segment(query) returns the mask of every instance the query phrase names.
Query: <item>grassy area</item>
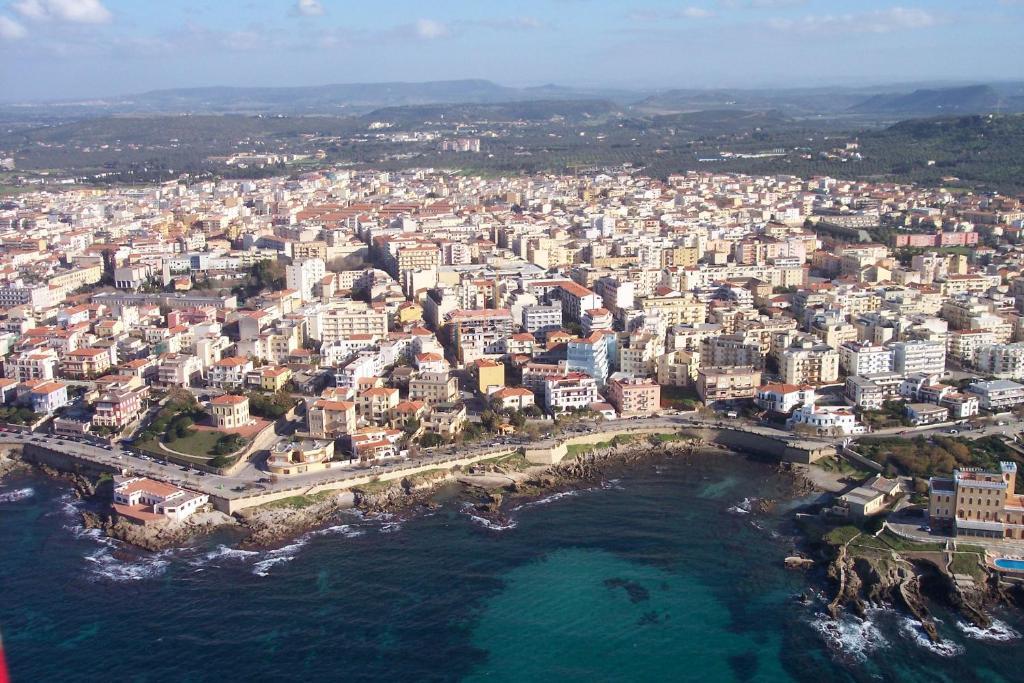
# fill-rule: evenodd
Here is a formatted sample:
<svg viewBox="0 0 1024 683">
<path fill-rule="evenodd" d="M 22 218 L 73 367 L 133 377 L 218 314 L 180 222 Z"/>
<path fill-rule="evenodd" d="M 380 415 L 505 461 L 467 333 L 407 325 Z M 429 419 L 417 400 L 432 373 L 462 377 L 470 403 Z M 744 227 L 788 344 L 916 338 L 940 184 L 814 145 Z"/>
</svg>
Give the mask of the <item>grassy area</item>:
<svg viewBox="0 0 1024 683">
<path fill-rule="evenodd" d="M 852 547 L 861 548 L 868 548 L 885 551 L 908 552 L 930 552 L 941 551 L 945 547 L 943 543 L 928 543 L 912 541 L 898 536 L 886 530 L 880 533 L 877 537 L 869 534 L 862 535 L 853 542 Z"/>
<path fill-rule="evenodd" d="M 846 525 L 832 529 L 824 535 L 823 540 L 831 545 L 838 546 L 845 545 L 862 533 L 857 527 L 850 525 Z"/>
<path fill-rule="evenodd" d="M 985 572 L 980 564 L 984 555 L 973 552 L 958 552 L 954 553 L 950 565 L 950 571 L 955 574 L 966 574 L 976 578 L 983 578 Z"/>
<path fill-rule="evenodd" d="M 685 435 L 676 433 L 663 434 L 659 433 L 660 434 L 652 434 L 648 437 L 651 442 L 655 444 L 660 444 L 684 440 L 691 438 Z"/>
<path fill-rule="evenodd" d="M 266 509 L 280 508 L 297 509 L 302 509 L 313 505 L 333 496 L 337 492 L 331 491 L 326 491 L 308 495 L 298 495 L 270 502 L 258 507 Z"/>
<path fill-rule="evenodd" d="M 180 453 L 201 457 L 213 457 L 212 451 L 217 442 L 225 434 L 217 431 L 195 430 L 187 436 L 176 439 L 172 442 L 167 444 L 167 447 Z"/>
<path fill-rule="evenodd" d="M 950 474 L 953 469 L 959 467 L 981 467 L 987 469 L 997 468 L 999 460 L 1017 460 L 1016 456 L 998 439 L 991 437 L 969 440 L 959 437 L 934 436 L 930 440 L 920 435 L 913 438 L 897 437 L 870 437 L 859 439 L 856 444 L 857 452 L 885 466 L 889 474 L 897 473 L 922 477 Z"/>
<path fill-rule="evenodd" d="M 566 446 L 567 452 L 567 457 L 574 457 L 599 449 L 628 444 L 633 442 L 636 437 L 632 435 L 617 435 L 610 440 L 595 443 L 577 444 L 569 444 Z"/>
<path fill-rule="evenodd" d="M 814 465 L 828 472 L 836 472 L 854 478 L 866 479 L 876 473 L 858 467 L 842 458 L 830 456 L 816 461 Z"/>
<path fill-rule="evenodd" d="M 375 479 L 367 483 L 356 486 L 355 488 L 366 493 L 372 493 L 381 491 L 386 489 L 397 483 L 400 480 L 385 480 Z"/>
<path fill-rule="evenodd" d="M 526 459 L 524 454 L 520 452 L 515 452 L 510 454 L 505 455 L 479 461 L 482 463 L 488 463 L 516 470 L 522 470 L 531 465 Z"/>
<path fill-rule="evenodd" d="M 699 397 L 695 389 L 688 387 L 682 387 L 666 385 L 661 387 L 661 403 L 662 407 L 680 410 L 691 410 L 701 404 Z"/>
</svg>

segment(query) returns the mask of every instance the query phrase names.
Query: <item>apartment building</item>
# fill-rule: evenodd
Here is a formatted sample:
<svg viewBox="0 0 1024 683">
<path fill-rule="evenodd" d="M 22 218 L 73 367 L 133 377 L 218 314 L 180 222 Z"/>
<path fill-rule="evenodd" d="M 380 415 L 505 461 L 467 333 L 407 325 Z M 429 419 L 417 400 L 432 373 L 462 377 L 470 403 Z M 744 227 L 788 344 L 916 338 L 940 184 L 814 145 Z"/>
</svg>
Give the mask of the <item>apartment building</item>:
<svg viewBox="0 0 1024 683">
<path fill-rule="evenodd" d="M 975 381 L 966 387 L 965 391 L 978 397 L 980 408 L 985 410 L 996 411 L 1006 410 L 1024 402 L 1024 385 L 1008 380 Z"/>
<path fill-rule="evenodd" d="M 610 370 L 607 344 L 603 335 L 596 332 L 585 338 L 570 340 L 567 344 L 565 368 L 566 372 L 580 372 L 592 377 L 600 387 L 604 386 Z"/>
<path fill-rule="evenodd" d="M 660 410 L 660 386 L 649 379 L 640 377 L 634 377 L 624 373 L 617 373 L 608 381 L 607 392 L 608 400 L 613 405 L 620 416 L 627 417 L 642 415 L 649 415 Z"/>
<path fill-rule="evenodd" d="M 545 407 L 550 413 L 554 413 L 571 410 L 579 410 L 586 409 L 592 403 L 600 401 L 597 381 L 592 377 L 583 373 L 571 372 L 546 378 L 544 382 L 544 393 Z"/>
<path fill-rule="evenodd" d="M 751 367 L 731 367 L 725 368 L 703 367 L 698 370 L 696 385 L 697 394 L 703 402 L 710 406 L 720 402 L 727 402 L 754 398 L 761 383 L 761 372 Z"/>
<path fill-rule="evenodd" d="M 60 358 L 55 350 L 47 348 L 21 352 L 5 362 L 5 370 L 7 377 L 15 379 L 19 382 L 27 382 L 35 380 L 51 381 L 55 378 Z"/>
<path fill-rule="evenodd" d="M 346 339 L 354 335 L 369 335 L 384 338 L 388 333 L 387 312 L 376 310 L 364 302 L 356 301 L 347 301 L 343 302 L 333 302 L 326 307 L 316 310 L 309 315 L 309 336 L 328 344 Z"/>
<path fill-rule="evenodd" d="M 248 358 L 235 356 L 221 359 L 212 365 L 207 371 L 207 384 L 212 387 L 223 388 L 241 387 L 245 385 L 248 373 L 253 372 L 253 362 Z"/>
<path fill-rule="evenodd" d="M 890 344 L 893 354 L 893 371 L 905 375 L 916 373 L 933 374 L 942 374 L 945 370 L 946 348 L 945 343 L 919 340 L 897 341 Z"/>
<path fill-rule="evenodd" d="M 1001 379 L 1019 380 L 1024 379 L 1024 343 L 1019 342 L 1010 344 L 983 344 L 976 349 L 975 366 L 979 372 Z"/>
<path fill-rule="evenodd" d="M 893 353 L 891 349 L 876 344 L 857 342 L 848 342 L 839 345 L 839 355 L 840 369 L 848 375 L 864 375 L 891 372 L 893 368 Z"/>
<path fill-rule="evenodd" d="M 325 399 L 315 400 L 307 410 L 307 427 L 310 435 L 316 438 L 322 438 L 335 439 L 344 435 L 349 435 L 355 432 L 357 423 L 356 410 L 356 403 L 349 401 Z"/>
<path fill-rule="evenodd" d="M 833 383 L 839 379 L 839 353 L 830 346 L 804 338 L 796 341 L 790 346 L 782 351 L 779 358 L 780 372 L 784 383 L 796 385 L 810 384 L 815 385 Z"/>
<path fill-rule="evenodd" d="M 459 397 L 458 382 L 457 378 L 446 371 L 423 371 L 416 374 L 409 382 L 409 400 L 416 401 L 422 401 L 430 406 L 442 403 L 448 403 L 456 401 Z"/>
<path fill-rule="evenodd" d="M 1024 539 L 1024 497 L 1015 494 L 1017 468 L 1014 462 L 1000 462 L 998 471 L 989 471 L 978 468 L 962 468 L 954 470 L 952 478 L 932 477 L 929 482 L 929 505 L 928 509 L 930 524 L 935 528 L 949 529 L 957 536 L 968 536 L 998 539 Z"/>
<path fill-rule="evenodd" d="M 458 361 L 463 365 L 467 365 L 482 358 L 496 359 L 502 355 L 506 339 L 512 335 L 515 327 L 509 309 L 478 309 L 476 310 L 456 310 L 449 315 L 447 323 L 450 337 L 453 343 Z"/>
</svg>

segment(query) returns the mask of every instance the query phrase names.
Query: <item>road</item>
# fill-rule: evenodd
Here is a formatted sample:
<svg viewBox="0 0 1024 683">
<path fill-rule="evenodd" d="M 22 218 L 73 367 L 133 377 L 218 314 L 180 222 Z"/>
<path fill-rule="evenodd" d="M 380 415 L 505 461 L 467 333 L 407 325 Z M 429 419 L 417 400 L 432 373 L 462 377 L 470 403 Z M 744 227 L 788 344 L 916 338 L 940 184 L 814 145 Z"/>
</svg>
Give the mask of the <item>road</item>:
<svg viewBox="0 0 1024 683">
<path fill-rule="evenodd" d="M 338 466 L 328 470 L 276 478 L 268 483 L 257 480 L 271 478 L 251 460 L 234 475 L 224 476 L 187 471 L 171 463 L 164 464 L 117 445 L 107 447 L 41 433 L 23 434 L 0 431 L 0 443 L 17 444 L 33 444 L 84 458 L 112 469 L 149 477 L 219 497 L 228 498 L 244 497 L 255 493 L 303 489 L 319 484 L 372 474 L 381 474 L 435 464 L 440 465 L 455 460 L 504 452 L 527 443 L 539 447 L 553 447 L 562 439 L 589 433 L 613 432 L 631 428 L 676 430 L 687 427 L 741 427 L 769 438 L 794 438 L 792 434 L 775 429 L 716 419 L 698 420 L 691 414 L 600 422 L 581 422 L 578 429 L 569 431 L 557 437 L 535 441 L 511 438 L 501 438 L 485 443 L 420 450 L 416 458 L 373 467 L 355 464 Z M 265 451 L 256 451 L 256 464 Z M 234 491 L 239 487 L 246 487 L 246 491 Z"/>
</svg>

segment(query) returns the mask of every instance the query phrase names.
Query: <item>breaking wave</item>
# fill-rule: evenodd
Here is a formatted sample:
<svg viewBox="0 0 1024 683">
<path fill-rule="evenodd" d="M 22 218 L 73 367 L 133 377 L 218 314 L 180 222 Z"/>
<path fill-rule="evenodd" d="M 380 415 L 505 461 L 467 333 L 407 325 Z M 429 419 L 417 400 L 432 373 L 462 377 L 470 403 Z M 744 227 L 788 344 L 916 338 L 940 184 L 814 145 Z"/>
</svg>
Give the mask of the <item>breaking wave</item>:
<svg viewBox="0 0 1024 683">
<path fill-rule="evenodd" d="M 915 619 L 908 617 L 903 617 L 900 622 L 900 631 L 920 646 L 938 655 L 945 657 L 952 657 L 962 655 L 965 651 L 964 647 L 948 639 L 943 639 L 933 643 Z"/>
<path fill-rule="evenodd" d="M 1022 635 L 1007 624 L 998 620 L 993 619 L 991 625 L 987 628 L 981 628 L 969 623 L 962 621 L 957 621 L 956 625 L 967 637 L 978 640 L 982 640 L 998 642 L 1007 642 L 1020 639 Z"/>
<path fill-rule="evenodd" d="M 866 660 L 869 654 L 889 644 L 875 623 L 870 619 L 861 620 L 851 616 L 846 616 L 838 620 L 834 620 L 823 614 L 818 616 L 811 622 L 811 626 L 821 634 L 829 648 L 838 654 L 861 661 Z"/>
<path fill-rule="evenodd" d="M 6 492 L 0 492 L 0 503 L 7 503 L 19 501 L 33 496 L 35 493 L 34 489 L 29 487 Z"/>
<path fill-rule="evenodd" d="M 133 561 L 122 560 L 114 556 L 111 546 L 107 546 L 85 556 L 85 560 L 90 564 L 89 569 L 94 579 L 118 582 L 135 581 L 152 578 L 162 575 L 166 570 L 169 564 L 166 553 L 159 553 L 149 556 L 140 557 Z"/>
</svg>

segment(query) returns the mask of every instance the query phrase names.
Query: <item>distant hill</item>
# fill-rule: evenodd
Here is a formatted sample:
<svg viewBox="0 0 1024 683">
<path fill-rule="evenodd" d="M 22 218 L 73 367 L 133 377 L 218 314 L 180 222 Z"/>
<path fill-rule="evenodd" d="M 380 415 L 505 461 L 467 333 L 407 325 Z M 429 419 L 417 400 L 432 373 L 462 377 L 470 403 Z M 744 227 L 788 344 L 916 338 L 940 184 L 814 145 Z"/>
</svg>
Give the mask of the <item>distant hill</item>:
<svg viewBox="0 0 1024 683">
<path fill-rule="evenodd" d="M 467 123 L 477 121 L 526 121 L 541 122 L 559 118 L 572 122 L 603 119 L 612 114 L 618 113 L 619 108 L 609 100 L 538 100 L 487 104 L 464 103 L 460 104 L 435 104 L 381 108 L 364 115 L 363 119 L 369 121 L 384 121 L 399 125 L 417 125 L 428 121 L 433 122 Z"/>
<path fill-rule="evenodd" d="M 861 101 L 867 96 L 878 93 L 879 89 L 867 90 L 854 90 L 843 88 L 797 88 L 793 89 L 727 89 L 674 89 L 653 95 L 636 103 L 635 109 L 652 113 L 665 112 L 685 112 L 738 110 L 743 111 L 783 111 L 790 115 L 840 112 Z"/>
<path fill-rule="evenodd" d="M 248 114 L 361 115 L 380 108 L 439 104 L 473 103 L 477 104 L 532 101 L 596 99 L 612 99 L 618 101 L 635 101 L 645 93 L 608 89 L 569 88 L 553 85 L 525 88 L 506 87 L 487 80 L 450 80 L 417 83 L 407 82 L 337 84 L 291 87 L 210 87 L 157 90 L 101 100 L 0 105 L 0 121 L 23 119 L 32 115 L 43 118 L 78 118 L 116 114 Z"/>
<path fill-rule="evenodd" d="M 933 89 L 921 89 L 905 94 L 884 94 L 876 95 L 851 107 L 851 111 L 862 113 L 881 114 L 905 116 L 914 115 L 959 114 L 984 113 L 999 111 L 1016 111 L 1018 106 L 1017 98 L 1002 96 L 994 87 L 987 85 L 974 85 L 964 87 Z"/>
</svg>

